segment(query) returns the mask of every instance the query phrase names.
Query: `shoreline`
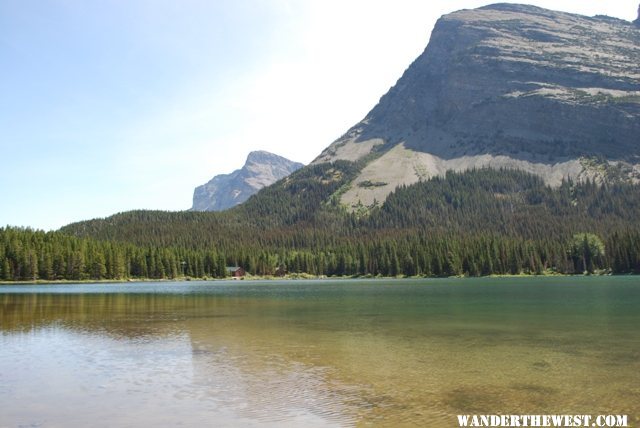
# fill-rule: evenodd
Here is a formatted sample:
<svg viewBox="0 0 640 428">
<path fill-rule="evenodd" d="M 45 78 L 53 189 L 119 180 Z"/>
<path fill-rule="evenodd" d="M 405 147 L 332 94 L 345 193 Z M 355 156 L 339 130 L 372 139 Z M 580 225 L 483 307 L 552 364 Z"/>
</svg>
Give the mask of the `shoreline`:
<svg viewBox="0 0 640 428">
<path fill-rule="evenodd" d="M 318 276 L 307 274 L 298 274 L 283 276 L 250 276 L 239 278 L 194 278 L 188 277 L 156 279 L 148 278 L 112 279 L 90 280 L 34 280 L 0 281 L 0 285 L 41 285 L 86 284 L 115 284 L 168 282 L 166 283 L 193 282 L 225 282 L 284 281 L 299 281 L 322 280 L 338 281 L 343 280 L 395 280 L 428 279 L 473 279 L 492 278 L 496 279 L 503 278 L 538 278 L 561 277 L 591 277 L 614 276 L 618 277 L 625 276 L 638 276 L 638 274 L 630 273 L 615 274 L 611 273 L 579 274 L 549 273 L 539 274 L 493 274 L 482 276 L 448 276 L 444 277 L 430 276 L 397 276 L 393 277 L 385 276 Z"/>
</svg>

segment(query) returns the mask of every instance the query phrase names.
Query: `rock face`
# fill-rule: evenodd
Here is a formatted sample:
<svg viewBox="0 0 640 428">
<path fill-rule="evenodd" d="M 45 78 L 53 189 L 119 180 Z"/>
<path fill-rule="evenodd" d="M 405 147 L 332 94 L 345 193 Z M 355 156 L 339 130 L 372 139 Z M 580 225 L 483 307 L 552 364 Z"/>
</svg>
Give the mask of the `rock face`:
<svg viewBox="0 0 640 428">
<path fill-rule="evenodd" d="M 196 188 L 194 192 L 192 211 L 220 211 L 230 208 L 243 202 L 264 187 L 268 186 L 285 177 L 303 166 L 301 163 L 294 162 L 280 156 L 264 151 L 254 151 L 248 155 L 245 165 L 240 169 L 229 174 L 217 175 L 207 183 Z"/>
<path fill-rule="evenodd" d="M 516 4 L 496 4 L 477 9 L 460 11 L 444 16 L 437 22 L 427 48 L 365 118 L 321 153 L 313 163 L 366 158 L 369 162 L 341 198 L 346 205 L 381 203 L 399 184 L 409 184 L 444 172 L 485 166 L 523 169 L 541 175 L 550 184 L 558 184 L 563 177 L 603 179 L 606 171 L 637 181 L 640 174 L 640 28 L 626 21 L 603 16 L 587 17 Z"/>
</svg>

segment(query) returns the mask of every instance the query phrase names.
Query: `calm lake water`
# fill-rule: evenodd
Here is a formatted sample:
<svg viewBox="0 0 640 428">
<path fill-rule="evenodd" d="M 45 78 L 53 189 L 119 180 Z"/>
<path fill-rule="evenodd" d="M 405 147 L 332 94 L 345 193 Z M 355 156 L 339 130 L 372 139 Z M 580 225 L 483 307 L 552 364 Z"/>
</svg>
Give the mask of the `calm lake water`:
<svg viewBox="0 0 640 428">
<path fill-rule="evenodd" d="M 456 426 L 456 414 L 627 414 L 632 427 L 640 424 L 640 277 L 593 278 L 549 278 L 340 281 L 203 282 L 16 286 L 0 286 L 0 427 L 63 427 L 214 426 L 219 427 Z"/>
</svg>

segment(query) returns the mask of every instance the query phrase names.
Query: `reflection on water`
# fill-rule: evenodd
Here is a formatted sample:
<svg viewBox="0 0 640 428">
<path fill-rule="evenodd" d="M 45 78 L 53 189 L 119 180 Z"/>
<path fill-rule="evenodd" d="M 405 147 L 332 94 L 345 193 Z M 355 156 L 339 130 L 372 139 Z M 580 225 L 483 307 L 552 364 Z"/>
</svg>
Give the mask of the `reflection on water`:
<svg viewBox="0 0 640 428">
<path fill-rule="evenodd" d="M 0 287 L 0 426 L 208 426 L 397 426 L 401 425 L 453 426 L 459 413 L 525 413 L 627 414 L 634 425 L 640 416 L 640 337 L 639 326 L 640 282 L 635 278 L 536 278 L 426 281 L 219 283 Z"/>
</svg>

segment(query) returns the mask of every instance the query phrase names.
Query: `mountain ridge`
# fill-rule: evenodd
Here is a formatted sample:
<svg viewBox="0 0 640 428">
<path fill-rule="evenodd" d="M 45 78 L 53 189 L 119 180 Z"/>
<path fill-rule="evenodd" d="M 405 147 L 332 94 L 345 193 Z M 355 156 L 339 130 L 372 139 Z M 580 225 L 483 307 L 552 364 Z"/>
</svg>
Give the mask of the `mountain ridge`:
<svg viewBox="0 0 640 428">
<path fill-rule="evenodd" d="M 320 154 L 313 163 L 331 162 L 340 159 L 355 161 L 369 158 L 361 174 L 342 195 L 341 202 L 351 209 L 362 204 L 370 206 L 385 199 L 396 187 L 441 175 L 448 170 L 461 170 L 485 167 L 522 169 L 543 177 L 548 184 L 559 185 L 563 177 L 603 180 L 602 169 L 619 169 L 630 181 L 640 180 L 640 68 L 640 30 L 629 22 L 601 16 L 591 17 L 552 11 L 533 6 L 500 3 L 475 9 L 454 12 L 439 18 L 426 49 L 409 67 L 398 81 L 366 116 Z M 366 186 L 373 181 L 379 186 Z"/>
<path fill-rule="evenodd" d="M 262 150 L 249 152 L 243 167 L 228 174 L 217 175 L 205 184 L 194 188 L 192 211 L 222 211 L 244 202 L 262 188 L 268 186 L 285 177 L 303 166 L 303 164 L 289 160 L 281 156 Z"/>
</svg>

